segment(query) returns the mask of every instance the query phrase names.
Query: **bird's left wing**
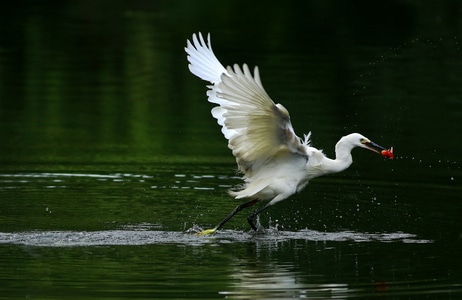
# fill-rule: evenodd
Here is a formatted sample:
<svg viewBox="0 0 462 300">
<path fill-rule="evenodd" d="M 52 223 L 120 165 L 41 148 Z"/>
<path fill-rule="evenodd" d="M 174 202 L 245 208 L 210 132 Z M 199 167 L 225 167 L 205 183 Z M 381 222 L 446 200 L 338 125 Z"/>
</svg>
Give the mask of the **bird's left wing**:
<svg viewBox="0 0 462 300">
<path fill-rule="evenodd" d="M 212 109 L 212 114 L 217 120 L 218 124 L 222 126 L 222 132 L 229 142 L 228 146 L 235 156 L 240 170 L 248 177 L 262 165 L 285 155 L 292 154 L 307 156 L 306 150 L 309 142 L 309 134 L 305 136 L 304 142 L 295 134 L 291 124 L 288 111 L 280 104 L 275 104 L 263 88 L 257 66 L 252 74 L 247 65 L 224 68 L 212 51 L 209 34 L 206 42 L 199 32 L 198 38 L 194 33 L 192 42 L 188 41 L 185 49 L 188 55 L 189 69 L 195 75 L 212 83 L 207 93 L 209 102 L 219 105 Z"/>
</svg>

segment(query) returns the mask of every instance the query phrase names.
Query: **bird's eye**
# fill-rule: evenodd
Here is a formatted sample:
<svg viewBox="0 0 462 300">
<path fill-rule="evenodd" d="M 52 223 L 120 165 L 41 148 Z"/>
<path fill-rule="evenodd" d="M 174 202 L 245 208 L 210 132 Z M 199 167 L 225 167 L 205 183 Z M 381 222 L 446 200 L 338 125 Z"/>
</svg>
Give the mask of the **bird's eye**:
<svg viewBox="0 0 462 300">
<path fill-rule="evenodd" d="M 361 144 L 363 144 L 367 143 L 367 140 L 363 138 L 361 138 L 360 141 Z"/>
</svg>

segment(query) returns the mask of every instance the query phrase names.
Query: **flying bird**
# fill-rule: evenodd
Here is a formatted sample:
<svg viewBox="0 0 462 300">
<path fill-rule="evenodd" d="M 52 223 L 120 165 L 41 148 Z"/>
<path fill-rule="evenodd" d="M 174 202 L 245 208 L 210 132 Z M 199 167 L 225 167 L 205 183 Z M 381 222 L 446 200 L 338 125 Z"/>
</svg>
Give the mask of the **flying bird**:
<svg viewBox="0 0 462 300">
<path fill-rule="evenodd" d="M 259 202 L 266 202 L 263 206 L 248 216 L 247 220 L 253 230 L 257 230 L 254 220 L 257 215 L 269 207 L 302 190 L 311 179 L 324 175 L 343 171 L 352 164 L 351 150 L 358 147 L 371 150 L 387 158 L 394 159 L 393 148 L 387 149 L 378 145 L 359 133 L 352 133 L 341 138 L 335 146 L 336 159 L 330 159 L 321 151 L 311 146 L 310 141 L 311 132 L 301 138 L 296 135 L 291 124 L 289 113 L 283 105 L 275 103 L 266 92 L 261 82 L 258 67 L 255 67 L 253 75 L 247 64 L 224 67 L 219 61 L 212 50 L 209 33 L 206 42 L 200 33 L 192 35 L 192 43 L 189 39 L 185 48 L 190 72 L 209 83 L 207 94 L 209 102 L 216 104 L 211 113 L 221 127 L 222 133 L 228 141 L 228 145 L 236 159 L 239 171 L 243 174 L 244 183 L 238 191 L 228 191 L 235 199 L 247 199 L 247 201 L 239 205 L 214 228 L 201 231 L 199 234 L 213 234 L 238 212 Z"/>
</svg>

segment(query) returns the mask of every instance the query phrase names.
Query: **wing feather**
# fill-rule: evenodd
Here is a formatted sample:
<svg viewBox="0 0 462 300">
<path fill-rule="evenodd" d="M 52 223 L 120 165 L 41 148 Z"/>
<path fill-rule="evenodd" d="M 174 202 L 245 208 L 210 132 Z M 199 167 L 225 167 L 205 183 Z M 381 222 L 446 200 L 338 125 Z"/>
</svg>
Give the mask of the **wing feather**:
<svg viewBox="0 0 462 300">
<path fill-rule="evenodd" d="M 224 68 L 213 53 L 208 35 L 207 44 L 199 32 L 199 38 L 194 34 L 192 43 L 188 41 L 185 49 L 188 55 L 189 68 L 193 74 L 212 83 L 207 93 L 208 101 L 219 105 L 212 109 L 212 114 L 222 128 L 222 132 L 228 140 L 228 145 L 236 159 L 240 171 L 242 171 L 247 179 L 251 179 L 253 174 L 259 170 L 264 165 L 288 155 L 299 155 L 308 157 L 307 148 L 309 144 L 309 133 L 302 141 L 294 132 L 287 109 L 280 104 L 275 104 L 266 92 L 261 82 L 258 67 L 255 67 L 253 75 L 246 63 L 241 67 L 236 64 L 232 67 Z"/>
<path fill-rule="evenodd" d="M 304 147 L 305 143 L 295 134 L 291 124 L 288 111 L 280 104 L 275 104 L 265 91 L 261 83 L 258 69 L 256 66 L 253 77 L 248 67 L 245 63 L 241 69 L 238 65 L 227 68 L 227 74 L 223 74 L 219 83 L 217 97 L 225 99 L 226 103 L 223 107 L 227 112 L 223 114 L 225 127 L 237 133 L 229 137 L 229 147 L 233 152 L 241 171 L 248 177 L 260 166 L 280 156 L 291 154 L 307 155 Z"/>
</svg>

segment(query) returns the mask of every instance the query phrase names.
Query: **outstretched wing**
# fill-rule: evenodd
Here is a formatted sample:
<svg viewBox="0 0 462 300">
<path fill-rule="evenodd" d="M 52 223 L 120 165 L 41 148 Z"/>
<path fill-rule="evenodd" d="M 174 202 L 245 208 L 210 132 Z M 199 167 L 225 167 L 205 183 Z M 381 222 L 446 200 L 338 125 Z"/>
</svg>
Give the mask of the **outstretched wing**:
<svg viewBox="0 0 462 300">
<path fill-rule="evenodd" d="M 190 64 L 189 68 L 193 74 L 212 83 L 207 93 L 209 102 L 219 104 L 212 109 L 212 114 L 222 127 L 222 132 L 229 142 L 228 147 L 232 150 L 240 170 L 249 178 L 265 164 L 289 154 L 294 154 L 308 157 L 306 151 L 309 141 L 309 134 L 303 141 L 295 134 L 291 124 L 288 111 L 280 104 L 275 104 L 268 95 L 262 85 L 257 66 L 252 74 L 247 65 L 224 68 L 215 56 L 211 48 L 209 35 L 207 46 L 201 34 L 198 39 L 193 34 L 193 45 L 188 41 L 186 50 Z"/>
<path fill-rule="evenodd" d="M 258 68 L 255 68 L 253 77 L 247 65 L 243 65 L 242 70 L 238 65 L 234 65 L 234 69 L 228 66 L 227 73 L 221 76 L 222 80 L 218 85 L 217 96 L 227 102 L 220 108 L 226 111 L 223 113 L 224 123 L 223 127 L 234 132 L 229 138 L 229 146 L 237 160 L 240 170 L 246 174 L 252 171 L 271 160 L 289 153 L 294 153 L 306 156 L 305 148 L 299 137 L 295 134 L 291 124 L 288 111 L 280 104 L 275 104 L 264 90 L 259 77 Z"/>
</svg>

